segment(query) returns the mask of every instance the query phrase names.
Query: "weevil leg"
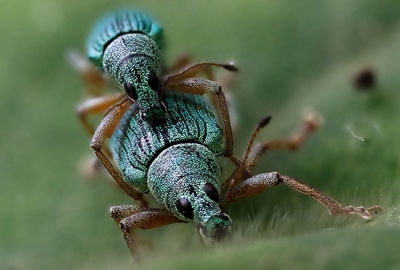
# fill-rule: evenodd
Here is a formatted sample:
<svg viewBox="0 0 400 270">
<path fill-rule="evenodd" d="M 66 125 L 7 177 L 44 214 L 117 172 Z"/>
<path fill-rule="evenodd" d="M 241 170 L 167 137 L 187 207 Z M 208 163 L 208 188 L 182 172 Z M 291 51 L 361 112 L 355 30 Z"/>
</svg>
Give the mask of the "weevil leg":
<svg viewBox="0 0 400 270">
<path fill-rule="evenodd" d="M 80 121 L 87 133 L 91 136 L 94 136 L 95 128 L 89 120 L 89 115 L 99 114 L 103 114 L 122 99 L 126 95 L 122 93 L 118 93 L 110 96 L 94 97 L 90 98 L 78 105 L 77 110 L 77 114 Z M 85 162 L 85 163 L 82 167 L 82 173 L 88 178 L 92 178 L 100 173 L 104 168 L 97 158 L 91 158 Z M 105 153 L 108 157 L 111 157 L 111 153 L 107 145 L 103 145 L 103 149 Z"/>
<path fill-rule="evenodd" d="M 110 216 L 119 224 L 121 220 L 125 218 L 140 212 L 144 211 L 147 208 L 142 206 L 126 205 L 121 205 L 119 206 L 114 206 L 110 207 Z"/>
<path fill-rule="evenodd" d="M 260 143 L 253 147 L 256 138 L 259 133 L 271 120 L 271 116 L 268 116 L 262 119 L 253 133 L 250 139 L 243 158 L 242 161 L 238 159 L 234 162 L 238 167 L 231 178 L 223 184 L 222 189 L 224 194 L 228 195 L 228 194 L 237 183 L 241 182 L 251 176 L 253 170 L 260 156 L 266 152 L 266 150 L 272 149 L 276 150 L 281 149 L 293 151 L 297 150 L 313 132 L 317 130 L 322 123 L 321 116 L 315 113 L 309 113 L 305 118 L 303 126 L 289 139 L 273 140 Z"/>
<path fill-rule="evenodd" d="M 100 96 L 104 93 L 108 85 L 108 81 L 103 75 L 89 60 L 76 50 L 70 50 L 67 54 L 67 59 L 71 66 L 80 74 L 82 78 L 85 83 L 88 95 L 95 97 Z"/>
<path fill-rule="evenodd" d="M 121 229 L 128 247 L 133 257 L 138 260 L 139 259 L 139 255 L 137 251 L 137 247 L 132 235 L 132 233 L 135 228 L 148 229 L 156 228 L 174 223 L 178 223 L 183 222 L 177 218 L 170 212 L 164 209 L 142 209 L 142 212 L 136 212 L 130 216 L 123 218 L 120 222 L 120 227 Z"/>
<path fill-rule="evenodd" d="M 87 85 L 87 90 L 90 97 L 77 106 L 77 114 L 83 126 L 90 136 L 93 136 L 95 130 L 93 126 L 88 120 L 88 116 L 92 114 L 99 114 L 104 113 L 113 105 L 114 105 L 124 97 L 126 93 L 118 93 L 106 96 L 102 96 L 106 86 L 106 81 L 103 76 L 103 75 L 97 68 L 78 52 L 74 50 L 70 50 L 67 55 L 67 59 L 70 63 L 81 76 Z"/>
<path fill-rule="evenodd" d="M 91 141 L 91 146 L 94 150 L 96 155 L 110 174 L 122 189 L 131 197 L 135 200 L 139 201 L 142 205 L 146 206 L 147 204 L 143 194 L 132 187 L 126 183 L 123 179 L 121 174 L 114 166 L 102 149 L 104 144 L 107 139 L 111 137 L 115 129 L 116 129 L 124 114 L 133 103 L 129 98 L 125 98 L 122 102 L 116 105 L 111 109 L 108 112 L 104 117 L 97 128 Z"/>
<path fill-rule="evenodd" d="M 215 77 L 207 77 L 207 79 L 216 81 L 220 83 L 225 95 L 228 110 L 230 117 L 230 121 L 232 129 L 233 134 L 235 134 L 237 130 L 238 124 L 238 120 L 239 120 L 237 111 L 236 106 L 235 97 L 234 93 L 230 90 L 235 78 L 236 78 L 233 73 L 223 72 L 216 74 L 215 79 L 213 78 Z M 211 96 L 211 101 L 214 107 L 214 108 L 218 108 L 219 104 L 218 99 L 215 95 Z"/>
<path fill-rule="evenodd" d="M 77 113 L 80 120 L 83 126 L 90 136 L 93 136 L 95 129 L 93 125 L 90 122 L 88 118 L 90 115 L 97 114 L 103 114 L 119 101 L 120 101 L 127 95 L 124 93 L 118 93 L 113 95 L 108 96 L 94 97 L 88 99 L 82 103 L 78 105 L 77 109 Z"/>
<path fill-rule="evenodd" d="M 219 82 L 224 90 L 224 94 L 226 99 L 226 104 L 230 116 L 232 121 L 232 126 L 234 130 L 236 130 L 237 122 L 237 115 L 234 106 L 233 94 L 229 90 L 229 85 L 232 84 L 233 78 L 232 73 L 222 73 L 215 75 L 212 68 L 213 66 L 225 68 L 230 71 L 236 71 L 239 69 L 231 63 L 223 64 L 224 63 L 205 62 L 194 64 L 184 67 L 190 63 L 190 56 L 184 56 L 179 58 L 174 65 L 169 69 L 172 71 L 180 69 L 182 70 L 172 75 L 168 75 L 165 80 L 166 84 L 171 83 L 174 81 L 179 81 L 202 74 L 209 80 Z M 214 107 L 217 108 L 219 107 L 219 99 L 214 95 L 211 96 L 211 101 Z"/>
<path fill-rule="evenodd" d="M 142 206 L 126 205 L 121 205 L 119 206 L 112 206 L 110 209 L 110 215 L 116 222 L 119 225 L 122 219 L 126 218 L 137 213 L 143 212 L 146 208 Z M 139 241 L 141 246 L 144 246 L 150 249 L 152 245 L 151 241 L 147 240 L 141 239 L 136 235 L 134 231 L 132 233 L 131 231 L 132 237 L 134 237 L 138 243 Z"/>
<path fill-rule="evenodd" d="M 248 159 L 244 160 L 247 170 L 251 172 L 254 168 L 256 163 L 260 157 L 262 155 L 268 150 L 283 150 L 296 151 L 302 146 L 306 139 L 320 127 L 322 122 L 322 117 L 318 114 L 313 112 L 306 115 L 303 123 L 302 127 L 293 134 L 291 138 L 285 139 L 280 139 L 268 141 L 263 142 L 258 144 L 253 148 L 251 150 L 248 156 Z M 252 140 L 249 144 L 249 147 L 251 147 L 253 143 Z"/>
<path fill-rule="evenodd" d="M 340 203 L 306 184 L 287 176 L 274 171 L 269 173 L 264 173 L 256 175 L 237 185 L 232 191 L 227 198 L 223 199 L 225 205 L 238 200 L 254 196 L 264 191 L 269 187 L 277 185 L 282 183 L 291 188 L 315 199 L 328 208 L 330 215 L 342 214 L 349 215 L 355 214 L 360 216 L 364 219 L 371 220 L 377 213 L 382 211 L 381 206 L 374 206 L 367 208 L 363 206 L 344 206 Z"/>
<path fill-rule="evenodd" d="M 70 50 L 67 55 L 67 60 L 71 65 L 81 76 L 86 86 L 86 91 L 89 97 L 89 98 L 77 106 L 77 111 L 78 117 L 83 127 L 90 136 L 93 136 L 95 128 L 88 119 L 90 115 L 105 113 L 109 108 L 123 98 L 125 94 L 119 93 L 106 96 L 101 96 L 107 88 L 108 80 L 106 80 L 101 72 L 89 61 L 76 50 Z M 101 172 L 102 166 L 98 166 L 100 161 L 97 159 L 88 159 L 82 167 L 82 172 L 87 178 L 91 178 Z M 104 152 L 110 157 L 111 155 L 108 146 L 104 146 Z"/>
<path fill-rule="evenodd" d="M 238 68 L 232 63 L 226 63 L 206 62 L 202 62 L 200 63 L 193 64 L 191 65 L 186 67 L 180 71 L 176 73 L 169 75 L 165 76 L 164 83 L 167 84 L 175 82 L 184 80 L 190 78 L 192 78 L 202 73 L 206 74 L 205 75 L 210 77 L 210 79 L 214 79 L 211 71 L 210 70 L 211 67 L 220 67 L 225 69 L 229 71 L 238 71 Z"/>
<path fill-rule="evenodd" d="M 206 93 L 210 93 L 216 95 L 218 99 L 219 103 L 219 107 L 225 135 L 225 151 L 224 156 L 231 157 L 233 153 L 233 138 L 232 131 L 229 114 L 225 97 L 220 84 L 216 82 L 209 80 L 201 78 L 188 78 L 180 81 L 171 81 L 167 84 L 165 86 L 174 91 L 188 93 L 198 95 L 202 95 Z"/>
</svg>

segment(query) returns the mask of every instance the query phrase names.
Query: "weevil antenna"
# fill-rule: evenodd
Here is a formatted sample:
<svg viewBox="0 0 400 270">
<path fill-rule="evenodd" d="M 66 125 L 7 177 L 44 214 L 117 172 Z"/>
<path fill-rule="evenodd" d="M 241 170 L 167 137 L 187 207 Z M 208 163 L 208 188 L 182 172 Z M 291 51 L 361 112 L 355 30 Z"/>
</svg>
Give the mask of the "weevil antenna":
<svg viewBox="0 0 400 270">
<path fill-rule="evenodd" d="M 272 118 L 273 117 L 269 115 L 265 117 L 259 122 L 259 123 L 257 127 L 253 133 L 251 137 L 248 145 L 244 156 L 242 162 L 240 166 L 245 166 L 245 164 L 246 164 L 252 147 L 254 143 L 256 137 L 263 128 L 269 124 Z"/>
<path fill-rule="evenodd" d="M 257 127 L 253 133 L 251 137 L 244 156 L 239 166 L 235 172 L 234 176 L 229 180 L 225 183 L 227 183 L 223 189 L 223 194 L 224 199 L 222 201 L 222 205 L 226 205 L 226 198 L 228 198 L 232 189 L 241 178 L 243 174 L 246 170 L 246 166 L 248 158 L 256 137 L 263 128 L 271 121 L 272 117 L 272 116 L 269 115 L 265 117 L 258 123 Z"/>
</svg>

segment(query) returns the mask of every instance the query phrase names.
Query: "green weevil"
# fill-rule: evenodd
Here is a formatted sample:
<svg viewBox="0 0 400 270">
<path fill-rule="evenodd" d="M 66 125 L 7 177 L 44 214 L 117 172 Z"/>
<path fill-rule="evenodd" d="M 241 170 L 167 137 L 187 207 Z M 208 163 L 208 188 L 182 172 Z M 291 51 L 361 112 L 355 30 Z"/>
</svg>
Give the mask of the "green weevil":
<svg viewBox="0 0 400 270">
<path fill-rule="evenodd" d="M 90 84 L 91 88 L 98 88 L 103 84 L 104 76 L 126 92 L 105 96 L 98 96 L 83 103 L 78 108 L 78 113 L 82 123 L 88 132 L 93 135 L 94 129 L 87 119 L 88 115 L 107 111 L 110 106 L 118 103 L 127 97 L 136 103 L 138 108 L 137 112 L 148 122 L 161 122 L 165 119 L 166 110 L 164 102 L 164 96 L 167 91 L 186 92 L 193 94 L 200 94 L 209 93 L 214 95 L 218 104 L 225 133 L 227 146 L 226 150 L 229 155 L 232 150 L 232 134 L 225 96 L 221 89 L 221 85 L 213 80 L 214 76 L 211 67 L 220 67 L 230 71 L 237 71 L 236 65 L 229 63 L 203 62 L 189 65 L 184 68 L 181 68 L 190 62 L 187 57 L 180 58 L 172 68 L 167 69 L 163 62 L 162 53 L 164 45 L 163 29 L 160 24 L 144 11 L 129 10 L 121 10 L 105 15 L 95 25 L 89 36 L 87 47 L 87 55 L 94 68 L 77 54 L 71 54 L 70 59 L 72 63 Z M 204 74 L 207 78 L 194 78 L 199 74 Z"/>
<path fill-rule="evenodd" d="M 107 112 L 94 133 L 91 144 L 98 158 L 107 170 L 120 186 L 137 204 L 111 207 L 110 213 L 120 226 L 127 245 L 134 256 L 138 254 L 136 245 L 132 233 L 135 228 L 149 229 L 180 222 L 194 222 L 202 238 L 214 241 L 223 239 L 230 235 L 232 222 L 226 211 L 230 203 L 259 194 L 269 187 L 282 183 L 295 190 L 314 198 L 328 208 L 330 214 L 356 214 L 365 219 L 371 219 L 381 208 L 377 206 L 366 208 L 362 206 L 345 206 L 313 188 L 290 177 L 277 172 L 253 174 L 254 168 L 258 159 L 266 150 L 275 149 L 296 150 L 308 136 L 319 127 L 318 117 L 312 116 L 307 117 L 303 126 L 293 137 L 288 139 L 267 141 L 254 145 L 256 135 L 269 123 L 271 116 L 261 120 L 252 135 L 243 157 L 239 158 L 233 155 L 233 146 L 228 111 L 221 88 L 217 83 L 210 80 L 195 78 L 207 65 L 198 64 L 182 70 L 164 80 L 163 110 L 156 110 L 154 114 L 163 114 L 159 121 L 149 121 L 141 112 L 146 105 L 159 100 L 156 96 L 146 99 L 139 99 L 140 95 L 146 96 L 148 89 L 138 87 L 139 80 L 129 82 L 136 85 L 138 99 L 134 99 L 130 93 L 110 102 L 103 102 L 101 107 L 107 107 Z M 209 104 L 201 95 L 206 92 L 217 94 L 222 115 L 222 128 Z M 234 174 L 225 181 L 221 181 L 221 158 L 229 158 L 235 166 Z M 121 69 L 112 69 L 117 80 L 122 83 L 129 74 Z M 157 31 L 152 31 L 151 23 L 143 24 L 155 38 Z M 159 207 L 150 207 L 148 202 L 149 196 L 154 199 Z M 110 154 L 105 149 L 106 139 L 110 139 Z M 151 69 L 142 69 L 148 72 L 157 69 L 155 64 Z M 158 56 L 151 54 L 150 57 L 158 60 Z M 136 80 L 139 73 L 132 71 Z M 112 44 L 114 41 L 107 40 L 102 46 L 106 43 Z M 138 14 L 132 10 L 126 14 Z M 154 54 L 159 53 L 153 45 Z M 122 36 L 115 34 L 114 40 Z M 121 16 L 122 23 L 129 23 L 124 20 Z M 156 29 L 162 29 L 157 25 Z"/>
</svg>

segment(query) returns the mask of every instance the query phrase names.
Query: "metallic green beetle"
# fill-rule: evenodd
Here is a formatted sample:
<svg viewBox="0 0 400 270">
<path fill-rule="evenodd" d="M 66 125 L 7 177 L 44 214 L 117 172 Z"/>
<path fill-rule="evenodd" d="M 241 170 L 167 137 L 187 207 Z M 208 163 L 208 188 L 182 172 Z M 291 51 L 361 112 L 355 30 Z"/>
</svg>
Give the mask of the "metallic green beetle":
<svg viewBox="0 0 400 270">
<path fill-rule="evenodd" d="M 232 142 L 229 118 L 221 87 L 211 80 L 193 78 L 210 63 L 194 65 L 164 79 L 166 90 L 164 102 L 165 112 L 161 121 L 150 121 L 139 112 L 143 111 L 148 117 L 147 110 L 160 109 L 160 105 L 154 102 L 159 100 L 157 96 L 147 94 L 152 88 L 146 76 L 156 71 L 156 64 L 159 58 L 156 43 L 149 38 L 138 37 L 135 33 L 122 34 L 111 27 L 114 39 L 110 42 L 108 37 L 94 36 L 92 44 L 98 45 L 90 54 L 95 62 L 102 63 L 104 68 L 119 83 L 130 82 L 137 90 L 137 99 L 133 98 L 127 86 L 128 96 L 123 96 L 117 103 L 103 102 L 100 107 L 91 107 L 91 112 L 108 107 L 107 112 L 94 133 L 91 145 L 100 161 L 125 192 L 137 202 L 136 206 L 131 205 L 115 206 L 110 209 L 111 215 L 119 224 L 131 253 L 136 256 L 136 245 L 131 232 L 136 228 L 148 229 L 179 222 L 194 222 L 201 236 L 211 241 L 223 239 L 230 234 L 232 221 L 225 212 L 228 205 L 232 202 L 258 194 L 271 186 L 282 183 L 298 191 L 314 198 L 326 206 L 331 214 L 357 214 L 366 219 L 370 219 L 380 209 L 379 205 L 368 208 L 343 205 L 309 186 L 289 177 L 276 172 L 264 173 L 253 175 L 253 170 L 258 159 L 267 149 L 297 149 L 304 141 L 307 136 L 317 129 L 319 123 L 317 117 L 308 117 L 302 129 L 292 138 L 285 140 L 268 141 L 252 146 L 259 131 L 269 123 L 270 117 L 264 118 L 257 127 L 251 138 L 243 158 L 239 159 L 232 154 Z M 200 95 L 209 92 L 218 96 L 224 129 L 222 128 L 206 102 Z M 219 160 L 223 157 L 231 159 L 237 168 L 228 180 L 221 181 Z M 111 19 L 119 29 L 132 29 L 132 12 L 128 12 L 129 16 L 125 14 Z M 147 29 L 145 33 L 160 33 L 159 26 L 150 22 L 134 29 Z M 142 42 L 148 45 L 135 47 L 134 57 L 122 47 Z M 113 163 L 104 147 L 109 137 Z M 159 207 L 149 207 L 148 197 L 153 197 Z M 138 71 L 134 70 L 139 63 L 145 65 Z M 115 63 L 108 67 L 105 59 Z M 151 54 L 149 48 L 155 49 Z M 89 102 L 92 106 L 95 102 Z"/>
<path fill-rule="evenodd" d="M 201 94 L 207 92 L 216 94 L 221 92 L 218 85 L 211 85 L 205 80 L 193 82 L 198 86 L 194 86 L 192 81 L 183 81 L 189 76 L 203 72 L 210 73 L 209 68 L 213 66 L 219 66 L 231 71 L 236 71 L 236 67 L 231 64 L 221 64 L 212 62 L 195 64 L 178 73 L 164 77 L 161 53 L 163 46 L 163 28 L 145 12 L 133 10 L 122 10 L 110 14 L 102 18 L 95 26 L 88 41 L 87 52 L 88 58 L 102 71 L 120 87 L 125 89 L 127 95 L 136 102 L 140 113 L 143 119 L 149 122 L 163 121 L 165 114 L 165 106 L 162 99 L 162 91 L 174 84 L 174 90 Z M 225 101 L 220 99 L 220 106 L 226 107 Z M 227 117 L 224 113 L 225 108 L 221 108 L 223 117 Z"/>
<path fill-rule="evenodd" d="M 200 227 L 203 234 L 211 238 L 221 238 L 230 231 L 230 218 L 222 212 L 219 206 L 220 178 L 220 169 L 218 163 L 223 154 L 223 132 L 215 117 L 200 96 L 177 94 L 169 94 L 166 98 L 166 105 L 169 112 L 165 120 L 159 124 L 150 124 L 139 117 L 135 117 L 135 105 L 131 106 L 122 119 L 111 140 L 111 145 L 114 159 L 122 173 L 124 180 L 141 192 L 145 193 L 149 192 L 159 204 L 181 220 L 186 221 L 194 220 Z"/>
<path fill-rule="evenodd" d="M 317 128 L 319 123 L 317 117 L 308 117 L 303 128 L 291 139 L 285 140 L 268 141 L 253 147 L 254 139 L 259 131 L 271 121 L 269 116 L 261 121 L 252 136 L 243 159 L 230 157 L 237 167 L 232 177 L 225 182 L 221 181 L 221 177 L 219 160 L 224 156 L 223 131 L 211 110 L 201 96 L 169 93 L 166 97 L 166 106 L 169 112 L 163 122 L 151 123 L 146 122 L 136 113 L 137 105 L 128 100 L 118 108 L 114 108 L 106 115 L 94 137 L 91 144 L 99 158 L 104 162 L 104 157 L 101 153 L 101 142 L 105 137 L 102 131 L 110 126 L 110 118 L 119 123 L 111 138 L 112 154 L 118 169 L 110 164 L 103 163 L 118 183 L 123 182 L 122 186 L 132 198 L 138 201 L 138 205 L 115 206 L 110 209 L 111 215 L 119 224 L 131 253 L 136 256 L 136 246 L 131 231 L 136 228 L 148 229 L 179 222 L 194 222 L 201 236 L 208 241 L 222 240 L 230 234 L 232 221 L 224 211 L 231 202 L 258 194 L 269 187 L 282 183 L 317 200 L 326 206 L 331 214 L 356 214 L 366 219 L 371 219 L 375 213 L 381 209 L 378 205 L 369 208 L 349 206 L 345 206 L 320 192 L 288 176 L 275 172 L 252 175 L 257 160 L 266 149 L 297 149 L 307 136 Z M 158 208 L 149 208 L 147 201 L 147 197 L 153 197 L 158 204 Z"/>
<path fill-rule="evenodd" d="M 137 112 L 146 122 L 153 123 L 165 121 L 165 116 L 168 112 L 165 105 L 164 96 L 168 91 L 179 92 L 200 95 L 207 93 L 214 95 L 219 109 L 225 135 L 226 155 L 231 155 L 233 147 L 232 132 L 225 96 L 222 90 L 221 85 L 213 80 L 214 76 L 211 67 L 221 67 L 229 71 L 237 71 L 236 66 L 231 63 L 202 62 L 182 67 L 190 61 L 184 58 L 177 62 L 169 75 L 162 74 L 167 70 L 163 66 L 161 54 L 163 43 L 163 28 L 145 12 L 134 10 L 122 10 L 109 14 L 101 19 L 95 26 L 88 41 L 87 54 L 92 63 L 115 83 L 125 89 L 126 95 L 119 94 L 115 95 L 98 97 L 97 92 L 94 99 L 87 100 L 78 107 L 78 113 L 83 125 L 90 135 L 94 135 L 94 129 L 87 119 L 88 115 L 94 113 L 106 112 L 109 107 L 117 104 L 127 97 L 137 105 Z M 102 83 L 102 74 L 92 68 L 79 57 L 72 55 L 71 62 L 91 85 L 97 87 Z M 204 74 L 207 78 L 196 78 L 200 74 Z"/>
</svg>

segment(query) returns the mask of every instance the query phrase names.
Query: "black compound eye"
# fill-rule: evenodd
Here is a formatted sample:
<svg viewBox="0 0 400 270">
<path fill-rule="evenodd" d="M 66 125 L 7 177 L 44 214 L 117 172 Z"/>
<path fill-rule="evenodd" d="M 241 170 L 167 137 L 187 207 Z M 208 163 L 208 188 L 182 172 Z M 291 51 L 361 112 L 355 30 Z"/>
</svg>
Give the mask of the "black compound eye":
<svg viewBox="0 0 400 270">
<path fill-rule="evenodd" d="M 209 198 L 215 202 L 219 203 L 219 195 L 217 190 L 214 185 L 210 183 L 206 183 L 203 188 L 204 191 Z"/>
<path fill-rule="evenodd" d="M 128 96 L 135 100 L 137 100 L 137 93 L 136 89 L 134 85 L 128 82 L 125 82 L 124 85 L 125 90 Z"/>
<path fill-rule="evenodd" d="M 154 91 L 159 92 L 160 88 L 160 82 L 157 75 L 154 71 L 150 71 L 148 78 L 148 84 Z"/>
<path fill-rule="evenodd" d="M 176 203 L 177 208 L 180 213 L 184 216 L 189 219 L 193 219 L 193 209 L 191 204 L 190 201 L 184 198 L 180 198 Z"/>
</svg>

